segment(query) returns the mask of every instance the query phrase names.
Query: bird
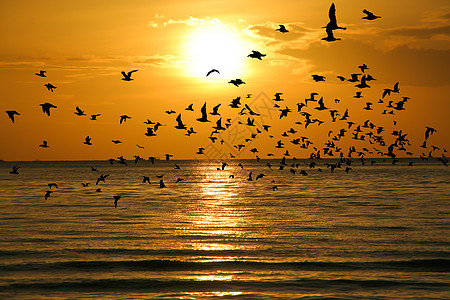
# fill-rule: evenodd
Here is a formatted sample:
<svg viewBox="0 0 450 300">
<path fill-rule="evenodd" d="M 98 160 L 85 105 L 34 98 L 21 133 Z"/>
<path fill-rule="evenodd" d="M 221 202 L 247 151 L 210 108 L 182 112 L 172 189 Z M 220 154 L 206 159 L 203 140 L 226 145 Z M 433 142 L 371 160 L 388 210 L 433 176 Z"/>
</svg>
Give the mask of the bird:
<svg viewBox="0 0 450 300">
<path fill-rule="evenodd" d="M 353 82 L 358 82 L 359 80 L 358 76 L 362 74 L 360 74 L 352 73 L 351 76 L 351 78 L 346 81 Z"/>
<path fill-rule="evenodd" d="M 371 12 L 366 9 L 363 9 L 363 13 L 367 15 L 361 18 L 363 19 L 370 20 L 374 20 L 378 18 L 382 18 L 379 16 L 374 15 L 372 12 Z"/>
<path fill-rule="evenodd" d="M 130 116 L 126 115 L 121 115 L 120 118 L 120 124 L 122 124 L 122 123 L 127 121 L 125 120 L 132 118 Z"/>
<path fill-rule="evenodd" d="M 165 160 L 168 161 L 169 161 L 172 156 L 173 158 L 173 155 L 171 154 L 165 154 Z"/>
<path fill-rule="evenodd" d="M 219 104 L 213 107 L 213 111 L 209 114 L 214 115 L 220 115 L 220 113 L 218 113 L 218 110 L 221 105 L 222 104 Z"/>
<path fill-rule="evenodd" d="M 51 84 L 52 83 L 48 83 L 44 85 L 49 91 L 53 92 L 53 90 L 57 88 L 57 87 Z"/>
<path fill-rule="evenodd" d="M 92 172 L 99 172 L 98 169 L 95 168 L 91 166 L 90 169 Z"/>
<path fill-rule="evenodd" d="M 16 115 L 20 115 L 21 114 L 14 110 L 12 111 L 7 110 L 8 111 L 4 111 L 8 114 L 8 116 L 11 120 L 13 124 L 15 120 L 14 116 Z"/>
<path fill-rule="evenodd" d="M 321 81 L 325 81 L 325 76 L 320 76 L 322 75 L 313 74 L 315 75 L 311 75 L 314 81 L 318 82 Z"/>
<path fill-rule="evenodd" d="M 83 143 L 87 145 L 92 145 L 91 140 L 92 140 L 88 135 L 85 139 L 85 141 Z"/>
<path fill-rule="evenodd" d="M 105 175 L 101 174 L 99 178 L 97 178 L 96 183 L 97 186 L 100 181 L 105 182 L 105 179 L 110 175 Z"/>
<path fill-rule="evenodd" d="M 58 107 L 50 103 L 48 103 L 47 102 L 39 105 L 42 107 L 42 111 L 48 115 L 49 117 L 50 115 L 50 109 L 52 108 L 56 108 Z"/>
<path fill-rule="evenodd" d="M 89 185 L 89 183 L 82 183 L 83 188 L 84 187 L 88 187 Z"/>
<path fill-rule="evenodd" d="M 285 26 L 280 24 L 279 26 L 280 27 L 274 30 L 277 31 L 278 31 L 282 33 L 286 33 L 289 32 L 285 27 Z"/>
<path fill-rule="evenodd" d="M 43 140 L 41 145 L 38 146 L 44 148 L 49 148 L 47 141 L 44 140 L 44 142 Z"/>
<path fill-rule="evenodd" d="M 133 70 L 131 71 L 130 71 L 126 73 L 123 70 L 121 73 L 123 76 L 122 80 L 127 81 L 135 80 L 131 78 L 131 76 L 133 72 L 137 72 L 139 70 Z"/>
<path fill-rule="evenodd" d="M 184 180 L 183 178 L 177 178 L 175 183 L 178 183 Z"/>
<path fill-rule="evenodd" d="M 216 69 L 211 69 L 211 70 L 207 72 L 206 77 L 207 77 L 211 74 L 215 72 L 219 74 L 221 73 Z"/>
<path fill-rule="evenodd" d="M 46 194 L 44 196 L 46 201 L 50 196 L 52 192 L 53 194 L 53 191 L 46 191 Z"/>
<path fill-rule="evenodd" d="M 156 134 L 155 134 L 153 129 L 149 127 L 147 127 L 147 132 L 144 134 L 149 137 L 154 136 L 156 136 Z"/>
<path fill-rule="evenodd" d="M 370 102 L 366 102 L 366 107 L 365 107 L 362 109 L 369 110 L 373 110 L 371 107 L 372 103 Z"/>
<path fill-rule="evenodd" d="M 198 150 L 196 154 L 197 154 L 201 155 L 205 153 L 203 151 L 206 149 L 201 147 L 199 148 L 198 149 Z"/>
<path fill-rule="evenodd" d="M 252 173 L 251 171 L 248 175 L 247 181 L 248 180 L 249 181 L 253 181 L 252 174 Z"/>
<path fill-rule="evenodd" d="M 185 110 L 190 111 L 194 111 L 193 106 L 193 104 L 191 104 L 186 108 L 185 109 Z"/>
<path fill-rule="evenodd" d="M 48 183 L 49 190 L 50 189 L 53 187 L 56 187 L 54 188 L 58 189 L 58 185 L 55 183 Z"/>
<path fill-rule="evenodd" d="M 77 105 L 76 110 L 77 111 L 73 113 L 79 116 L 84 116 L 86 115 L 83 110 L 81 110 Z"/>
<path fill-rule="evenodd" d="M 117 208 L 117 204 L 118 202 L 121 197 L 120 195 L 115 195 L 114 197 L 113 195 L 114 203 L 115 208 Z"/>
<path fill-rule="evenodd" d="M 240 86 L 238 85 L 245 84 L 245 82 L 238 78 L 238 79 L 231 80 L 227 83 L 230 83 L 236 86 L 237 87 L 238 87 Z"/>
<path fill-rule="evenodd" d="M 200 122 L 210 122 L 207 118 L 206 106 L 206 102 L 205 102 L 201 109 L 202 116 L 200 117 L 202 118 L 197 118 L 196 120 Z"/>
<path fill-rule="evenodd" d="M 359 84 L 356 84 L 355 87 L 362 88 L 371 88 L 369 87 L 371 86 L 367 85 L 366 80 L 366 75 L 363 75 Z"/>
<path fill-rule="evenodd" d="M 97 120 L 97 117 L 101 115 L 102 114 L 93 114 L 90 116 L 90 120 Z"/>
<path fill-rule="evenodd" d="M 45 73 L 47 72 L 43 70 L 40 70 L 39 73 L 36 73 L 34 74 L 40 77 L 46 77 Z"/>
<path fill-rule="evenodd" d="M 260 60 L 261 60 L 263 59 L 261 58 L 266 56 L 266 54 L 262 54 L 262 53 L 258 51 L 252 50 L 252 51 L 253 52 L 246 57 L 256 58 Z"/>
<path fill-rule="evenodd" d="M 336 10 L 335 5 L 336 4 L 332 3 L 329 9 L 329 13 L 328 14 L 329 18 L 329 22 L 328 23 L 324 28 L 328 29 L 333 30 L 339 29 L 346 30 L 346 27 L 340 27 L 337 25 Z"/>
<path fill-rule="evenodd" d="M 363 64 L 357 67 L 364 73 L 368 68 L 366 64 Z"/>
<path fill-rule="evenodd" d="M 150 177 L 144 175 L 143 178 L 143 179 L 142 183 L 146 183 L 147 182 L 149 184 L 151 184 L 150 179 Z"/>
<path fill-rule="evenodd" d="M 164 183 L 162 177 L 159 182 L 159 188 L 165 188 L 166 186 Z"/>
<path fill-rule="evenodd" d="M 177 123 L 178 124 L 174 127 L 177 129 L 187 129 L 186 125 L 182 123 L 181 116 L 181 114 L 179 114 L 176 119 Z"/>
<path fill-rule="evenodd" d="M 433 133 L 437 132 L 437 130 L 431 127 L 426 126 L 425 136 L 425 140 L 427 140 Z"/>
<path fill-rule="evenodd" d="M 8 173 L 11 174 L 15 174 L 15 175 L 19 174 L 18 171 L 18 170 L 20 167 L 16 165 L 14 167 L 13 165 L 13 170 Z"/>
</svg>

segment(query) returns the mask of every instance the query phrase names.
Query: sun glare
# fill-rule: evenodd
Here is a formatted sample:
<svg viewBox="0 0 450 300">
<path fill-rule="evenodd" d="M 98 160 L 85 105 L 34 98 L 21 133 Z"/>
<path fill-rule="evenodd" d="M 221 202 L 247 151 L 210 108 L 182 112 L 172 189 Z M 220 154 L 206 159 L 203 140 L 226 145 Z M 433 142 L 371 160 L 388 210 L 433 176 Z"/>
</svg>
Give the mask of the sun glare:
<svg viewBox="0 0 450 300">
<path fill-rule="evenodd" d="M 213 78 L 236 78 L 243 75 L 244 67 L 244 62 L 246 55 L 246 51 L 244 43 L 240 38 L 236 32 L 222 27 L 213 26 L 207 27 L 199 27 L 190 36 L 186 44 L 186 54 L 188 63 L 187 70 L 188 76 L 205 78 L 208 71 L 215 69 L 221 73 L 219 74 L 215 72 L 210 74 L 208 77 Z"/>
</svg>

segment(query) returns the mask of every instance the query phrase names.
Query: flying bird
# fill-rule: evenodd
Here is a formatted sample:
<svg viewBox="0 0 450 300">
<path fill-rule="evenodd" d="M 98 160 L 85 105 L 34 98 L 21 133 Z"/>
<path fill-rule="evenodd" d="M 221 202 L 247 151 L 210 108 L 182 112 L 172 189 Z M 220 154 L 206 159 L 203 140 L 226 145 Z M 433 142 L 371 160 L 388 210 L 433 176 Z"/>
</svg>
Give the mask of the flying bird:
<svg viewBox="0 0 450 300">
<path fill-rule="evenodd" d="M 57 88 L 57 87 L 51 84 L 52 83 L 48 83 L 44 85 L 49 91 L 53 92 L 53 90 Z"/>
<path fill-rule="evenodd" d="M 83 110 L 81 110 L 77 105 L 76 110 L 77 111 L 73 113 L 79 116 L 84 116 L 86 115 Z"/>
<path fill-rule="evenodd" d="M 53 191 L 46 191 L 46 194 L 44 196 L 46 201 L 50 196 L 52 192 L 53 194 Z"/>
<path fill-rule="evenodd" d="M 166 188 L 166 185 L 164 183 L 162 177 L 159 182 L 159 188 Z"/>
<path fill-rule="evenodd" d="M 123 71 L 121 73 L 123 76 L 122 80 L 127 81 L 135 80 L 131 78 L 131 76 L 133 72 L 137 72 L 139 70 L 131 70 L 133 71 L 128 71 L 130 72 L 126 73 Z"/>
<path fill-rule="evenodd" d="M 183 130 L 187 129 L 186 124 L 183 124 L 181 119 L 181 115 L 180 113 L 176 119 L 177 123 L 178 124 L 174 127 L 177 129 L 185 129 Z"/>
<path fill-rule="evenodd" d="M 117 204 L 119 200 L 121 197 L 122 196 L 116 195 L 114 197 L 113 195 L 114 203 L 115 208 L 117 208 Z"/>
<path fill-rule="evenodd" d="M 314 81 L 318 82 L 321 81 L 325 81 L 325 76 L 320 76 L 322 75 L 313 74 L 315 75 L 311 75 Z"/>
<path fill-rule="evenodd" d="M 215 72 L 219 74 L 221 73 L 216 69 L 211 69 L 211 70 L 207 72 L 206 77 L 207 77 L 211 74 Z"/>
<path fill-rule="evenodd" d="M 258 51 L 252 50 L 252 53 L 249 54 L 248 57 L 260 59 L 258 60 L 262 60 L 263 59 L 261 58 L 266 56 L 266 54 L 262 54 L 262 53 Z"/>
<path fill-rule="evenodd" d="M 8 115 L 8 116 L 11 120 L 13 124 L 15 120 L 14 117 L 16 115 L 20 115 L 17 111 L 13 110 L 15 111 L 5 111 Z"/>
<path fill-rule="evenodd" d="M 58 185 L 55 183 L 49 183 L 48 186 L 50 190 L 52 187 L 56 187 L 54 188 L 58 189 Z"/>
<path fill-rule="evenodd" d="M 90 116 L 90 120 L 97 120 L 97 117 L 101 115 L 102 114 L 93 114 Z"/>
<path fill-rule="evenodd" d="M 197 118 L 196 120 L 200 122 L 210 122 L 207 118 L 206 106 L 206 102 L 205 102 L 201 109 L 201 114 L 202 114 L 201 118 Z"/>
<path fill-rule="evenodd" d="M 38 146 L 44 148 L 49 148 L 47 141 L 44 140 L 41 145 Z"/>
<path fill-rule="evenodd" d="M 238 85 L 245 84 L 245 82 L 238 78 L 238 79 L 231 80 L 227 83 L 230 83 L 236 86 L 237 87 L 238 87 L 240 86 Z"/>
<path fill-rule="evenodd" d="M 425 136 L 425 140 L 426 140 L 434 133 L 438 131 L 431 127 L 426 127 Z"/>
<path fill-rule="evenodd" d="M 127 121 L 125 120 L 132 118 L 129 116 L 125 115 L 121 115 L 120 118 L 120 124 L 122 124 L 122 123 Z"/>
<path fill-rule="evenodd" d="M 185 108 L 185 110 L 190 111 L 194 111 L 193 106 L 193 104 L 189 104 L 187 108 Z"/>
<path fill-rule="evenodd" d="M 274 30 L 277 31 L 278 31 L 282 33 L 286 33 L 289 32 L 285 27 L 285 26 L 280 24 L 279 26 L 280 27 Z"/>
<path fill-rule="evenodd" d="M 18 170 L 20 167 L 16 165 L 14 167 L 13 165 L 13 170 L 8 173 L 11 174 L 17 174 L 15 175 L 19 174 L 18 171 Z"/>
<path fill-rule="evenodd" d="M 50 108 L 56 108 L 58 107 L 50 103 L 43 103 L 45 104 L 40 104 L 41 108 L 42 106 L 42 111 L 48 115 L 49 117 L 50 115 Z"/>
<path fill-rule="evenodd" d="M 105 182 L 105 179 L 110 175 L 105 175 L 101 174 L 99 178 L 97 178 L 96 184 L 97 186 L 100 181 Z"/>
<path fill-rule="evenodd" d="M 340 27 L 337 25 L 336 10 L 334 3 L 331 4 L 328 15 L 329 17 L 329 22 L 324 28 L 332 30 L 343 29 L 341 30 L 346 30 L 346 27 Z"/>
<path fill-rule="evenodd" d="M 92 145 L 91 140 L 91 139 L 88 135 L 85 139 L 85 141 L 83 143 L 87 145 Z"/>
<path fill-rule="evenodd" d="M 363 13 L 367 15 L 361 18 L 363 19 L 370 20 L 374 20 L 378 18 L 382 18 L 379 16 L 374 15 L 372 12 L 371 12 L 365 9 L 364 8 Z"/>
<path fill-rule="evenodd" d="M 43 70 L 40 70 L 39 73 L 36 73 L 34 74 L 40 77 L 46 77 L 45 73 L 47 72 Z"/>
</svg>

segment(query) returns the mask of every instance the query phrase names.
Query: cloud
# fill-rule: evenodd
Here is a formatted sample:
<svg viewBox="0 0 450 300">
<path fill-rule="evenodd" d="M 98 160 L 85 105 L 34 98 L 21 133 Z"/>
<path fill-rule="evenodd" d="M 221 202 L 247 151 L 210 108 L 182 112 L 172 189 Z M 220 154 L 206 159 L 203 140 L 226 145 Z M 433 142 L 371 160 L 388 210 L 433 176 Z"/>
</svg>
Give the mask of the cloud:
<svg viewBox="0 0 450 300">
<path fill-rule="evenodd" d="M 156 55 L 148 56 L 142 56 L 136 57 L 133 59 L 133 63 L 140 64 L 149 65 L 154 67 L 163 68 L 169 68 L 178 67 L 181 63 L 185 62 L 178 57 L 170 54 L 154 54 Z"/>
<path fill-rule="evenodd" d="M 162 26 L 162 27 L 166 27 L 169 25 L 183 24 L 189 26 L 199 27 L 204 26 L 212 26 L 223 27 L 224 25 L 218 18 L 206 19 L 198 18 L 190 16 L 189 18 L 183 19 L 173 19 L 169 18 L 168 20 L 164 21 L 163 20 L 165 17 L 162 15 L 155 14 L 155 18 L 159 20 L 157 21 L 153 20 L 149 21 L 148 26 L 149 27 L 158 28 Z"/>
</svg>

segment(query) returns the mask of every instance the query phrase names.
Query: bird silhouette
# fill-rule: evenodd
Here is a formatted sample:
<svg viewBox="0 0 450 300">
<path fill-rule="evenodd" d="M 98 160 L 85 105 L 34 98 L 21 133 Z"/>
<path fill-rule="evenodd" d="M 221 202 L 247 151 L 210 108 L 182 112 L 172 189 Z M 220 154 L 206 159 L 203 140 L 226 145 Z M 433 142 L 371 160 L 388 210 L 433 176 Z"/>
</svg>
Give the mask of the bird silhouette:
<svg viewBox="0 0 450 300">
<path fill-rule="evenodd" d="M 97 178 L 96 183 L 97 186 L 100 181 L 105 182 L 105 179 L 110 175 L 105 175 L 101 174 L 99 178 Z"/>
<path fill-rule="evenodd" d="M 77 111 L 73 113 L 79 116 L 84 116 L 86 115 L 83 110 L 81 110 L 77 105 L 76 110 Z"/>
<path fill-rule="evenodd" d="M 11 120 L 13 124 L 15 120 L 14 116 L 16 115 L 20 115 L 17 111 L 13 110 L 14 111 L 8 111 L 10 110 L 6 111 L 5 111 L 10 119 L 11 119 Z"/>
<path fill-rule="evenodd" d="M 143 180 L 142 183 L 146 183 L 147 182 L 149 184 L 151 184 L 150 179 L 151 178 L 147 176 L 143 176 Z"/>
<path fill-rule="evenodd" d="M 205 148 L 200 147 L 199 149 L 198 147 L 198 150 L 196 154 L 200 155 L 204 154 L 204 152 Z"/>
<path fill-rule="evenodd" d="M 258 60 L 262 60 L 263 59 L 261 58 L 266 56 L 266 54 L 262 54 L 262 53 L 258 51 L 252 50 L 252 53 L 248 55 L 248 57 L 260 59 Z"/>
<path fill-rule="evenodd" d="M 213 111 L 209 114 L 214 115 L 220 115 L 220 113 L 218 113 L 218 110 L 221 105 L 222 104 L 219 104 L 213 107 Z"/>
<path fill-rule="evenodd" d="M 200 122 L 210 122 L 207 118 L 206 106 L 206 102 L 205 102 L 201 109 L 201 114 L 202 114 L 201 118 L 197 118 L 196 120 Z"/>
<path fill-rule="evenodd" d="M 92 145 L 91 140 L 92 140 L 88 135 L 85 139 L 85 141 L 83 143 L 87 145 Z"/>
<path fill-rule="evenodd" d="M 336 4 L 332 3 L 329 9 L 328 15 L 329 19 L 329 23 L 324 27 L 322 27 L 328 29 L 332 30 L 336 30 L 339 29 L 346 30 L 346 27 L 340 27 L 337 25 L 336 10 L 335 5 Z"/>
<path fill-rule="evenodd" d="M 181 114 L 179 114 L 176 119 L 177 123 L 178 124 L 174 127 L 177 129 L 182 129 L 186 130 L 187 129 L 186 124 L 183 124 L 181 118 Z"/>
<path fill-rule="evenodd" d="M 242 84 L 245 84 L 245 82 L 238 78 L 238 79 L 231 80 L 227 83 L 230 83 L 236 86 L 237 87 L 238 87 Z"/>
<path fill-rule="evenodd" d="M 368 69 L 368 68 L 366 64 L 363 64 L 357 67 L 363 72 L 364 73 L 366 72 L 364 71 Z"/>
<path fill-rule="evenodd" d="M 42 107 L 42 111 L 48 115 L 49 117 L 50 115 L 50 109 L 52 108 L 56 108 L 58 107 L 50 103 L 44 103 L 39 105 Z"/>
<path fill-rule="evenodd" d="M 45 140 L 41 142 L 43 143 L 38 146 L 44 148 L 49 148 L 47 141 L 45 141 Z"/>
<path fill-rule="evenodd" d="M 320 76 L 322 75 L 313 74 L 315 75 L 311 75 L 314 81 L 318 82 L 321 81 L 325 81 L 325 76 Z"/>
<path fill-rule="evenodd" d="M 52 189 L 52 187 L 56 187 L 54 188 L 58 189 L 58 185 L 55 183 L 48 183 L 49 190 L 50 189 Z"/>
<path fill-rule="evenodd" d="M 211 69 L 211 70 L 207 72 L 206 77 L 207 77 L 211 74 L 215 72 L 219 74 L 221 73 L 216 69 Z"/>
<path fill-rule="evenodd" d="M 155 134 L 153 129 L 149 127 L 147 127 L 147 132 L 144 134 L 149 137 L 154 136 L 156 136 L 156 134 Z"/>
<path fill-rule="evenodd" d="M 194 111 L 193 106 L 193 104 L 191 104 L 186 108 L 185 109 L 185 110 L 190 111 Z"/>
<path fill-rule="evenodd" d="M 46 191 L 46 194 L 44 195 L 45 199 L 46 200 L 52 195 L 50 194 L 54 192 L 52 191 Z"/>
<path fill-rule="evenodd" d="M 162 177 L 159 182 L 159 188 L 166 188 L 166 185 L 164 183 Z"/>
<path fill-rule="evenodd" d="M 130 116 L 126 115 L 121 115 L 120 118 L 120 124 L 122 124 L 122 123 L 127 121 L 125 120 L 132 118 Z"/>
<path fill-rule="evenodd" d="M 90 116 L 90 120 L 97 120 L 97 117 L 101 115 L 102 114 L 93 114 Z"/>
<path fill-rule="evenodd" d="M 44 85 L 49 91 L 53 92 L 53 90 L 57 88 L 57 87 L 50 83 L 48 83 Z"/>
<path fill-rule="evenodd" d="M 126 73 L 123 70 L 121 73 L 123 76 L 122 80 L 127 81 L 135 80 L 131 78 L 131 76 L 133 72 L 137 72 L 139 70 L 133 70 L 131 71 L 130 71 Z"/>
<path fill-rule="evenodd" d="M 378 18 L 382 18 L 379 16 L 374 15 L 372 12 L 371 12 L 365 9 L 364 8 L 363 13 L 367 15 L 361 18 L 363 19 L 370 20 L 374 20 Z"/>
<path fill-rule="evenodd" d="M 117 208 L 117 205 L 120 198 L 121 200 L 121 196 L 117 195 L 115 195 L 114 197 L 113 195 L 114 203 L 115 208 Z"/>
<path fill-rule="evenodd" d="M 285 27 L 285 26 L 280 24 L 279 26 L 280 27 L 274 30 L 277 31 L 278 31 L 282 33 L 286 33 L 289 32 Z"/>
<path fill-rule="evenodd" d="M 355 87 L 362 88 L 370 88 L 370 87 L 366 82 L 366 75 L 363 75 L 359 84 L 356 84 Z"/>
<path fill-rule="evenodd" d="M 46 77 L 45 73 L 47 72 L 43 70 L 40 70 L 39 73 L 36 73 L 34 74 L 40 77 Z"/>
<path fill-rule="evenodd" d="M 10 174 L 15 174 L 15 175 L 19 174 L 18 171 L 20 167 L 16 165 L 15 166 L 14 165 L 12 169 L 14 169 L 8 173 Z"/>
<path fill-rule="evenodd" d="M 427 140 L 433 133 L 437 132 L 437 130 L 431 127 L 426 126 L 425 136 L 425 140 Z"/>
<path fill-rule="evenodd" d="M 171 154 L 165 154 L 165 160 L 168 161 L 169 161 L 172 156 L 173 158 L 173 155 Z"/>
</svg>

